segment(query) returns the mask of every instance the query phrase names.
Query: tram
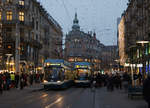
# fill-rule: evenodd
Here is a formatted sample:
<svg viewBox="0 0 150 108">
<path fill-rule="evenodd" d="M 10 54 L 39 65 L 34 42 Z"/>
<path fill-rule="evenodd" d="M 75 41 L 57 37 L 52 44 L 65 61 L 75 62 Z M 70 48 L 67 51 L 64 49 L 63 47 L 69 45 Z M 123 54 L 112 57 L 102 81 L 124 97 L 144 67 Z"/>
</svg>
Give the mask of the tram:
<svg viewBox="0 0 150 108">
<path fill-rule="evenodd" d="M 47 59 L 46 61 L 45 59 L 44 68 L 44 82 L 42 84 L 44 85 L 44 89 L 64 89 L 69 87 L 73 85 L 73 76 L 71 68 L 72 67 L 70 63 L 64 60 L 60 59 Z"/>
<path fill-rule="evenodd" d="M 76 62 L 74 63 L 75 77 L 75 81 L 74 79 L 75 86 L 80 87 L 89 87 L 90 86 L 91 72 L 91 63 L 87 62 Z"/>
</svg>

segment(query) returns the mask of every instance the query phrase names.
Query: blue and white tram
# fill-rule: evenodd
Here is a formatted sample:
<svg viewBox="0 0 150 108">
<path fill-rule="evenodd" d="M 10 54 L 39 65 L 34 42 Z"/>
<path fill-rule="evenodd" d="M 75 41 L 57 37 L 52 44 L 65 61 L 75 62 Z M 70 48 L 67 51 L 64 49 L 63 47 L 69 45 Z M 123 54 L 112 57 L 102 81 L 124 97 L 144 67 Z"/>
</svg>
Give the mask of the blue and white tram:
<svg viewBox="0 0 150 108">
<path fill-rule="evenodd" d="M 73 83 L 73 76 L 71 68 L 71 64 L 70 63 L 65 61 L 66 60 L 58 59 L 47 59 L 46 61 L 45 59 L 44 68 L 44 80 L 43 84 L 45 89 L 62 89 L 70 87 Z"/>
<path fill-rule="evenodd" d="M 75 78 L 74 82 L 76 86 L 87 87 L 91 86 L 90 85 L 91 73 L 91 63 L 87 62 L 75 62 L 74 64 L 75 74 Z"/>
</svg>

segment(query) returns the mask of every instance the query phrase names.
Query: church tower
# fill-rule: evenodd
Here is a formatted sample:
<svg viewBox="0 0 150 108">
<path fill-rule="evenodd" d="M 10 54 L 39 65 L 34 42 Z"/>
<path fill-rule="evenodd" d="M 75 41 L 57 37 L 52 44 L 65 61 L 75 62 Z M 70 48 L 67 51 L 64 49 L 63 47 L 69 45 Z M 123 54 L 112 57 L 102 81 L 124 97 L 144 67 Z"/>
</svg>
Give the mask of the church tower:
<svg viewBox="0 0 150 108">
<path fill-rule="evenodd" d="M 75 19 L 74 17 L 73 23 L 72 30 L 76 30 L 74 31 L 79 30 L 80 30 L 79 21 L 77 17 L 77 13 L 75 13 Z"/>
</svg>

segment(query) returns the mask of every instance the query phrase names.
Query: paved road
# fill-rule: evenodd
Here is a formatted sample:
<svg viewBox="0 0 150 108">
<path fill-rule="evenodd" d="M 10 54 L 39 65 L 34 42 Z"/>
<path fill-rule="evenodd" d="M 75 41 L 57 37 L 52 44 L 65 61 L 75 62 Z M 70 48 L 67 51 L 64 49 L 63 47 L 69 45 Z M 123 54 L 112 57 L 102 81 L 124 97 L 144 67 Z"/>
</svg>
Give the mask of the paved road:
<svg viewBox="0 0 150 108">
<path fill-rule="evenodd" d="M 121 91 L 107 92 L 105 88 L 96 89 L 96 92 L 92 92 L 90 88 L 71 88 L 66 90 L 60 91 L 38 91 L 34 92 L 30 90 L 26 89 L 22 91 L 18 90 L 12 90 L 9 92 L 3 92 L 5 93 L 1 96 L 0 97 L 0 108 L 146 108 L 146 104 L 143 100 L 139 100 L 133 101 L 135 100 L 130 100 L 127 98 L 127 94 L 123 93 L 123 91 Z"/>
<path fill-rule="evenodd" d="M 15 89 L 13 92 L 12 90 L 10 95 L 10 93 L 4 93 L 3 96 L 0 97 L 0 108 L 80 108 L 84 106 L 84 108 L 92 108 L 93 102 L 92 104 L 93 97 L 93 93 L 89 90 L 91 89 L 85 88 L 69 88 L 71 89 L 60 91 L 35 91 L 37 92 L 22 91 L 18 90 L 17 94 Z"/>
</svg>

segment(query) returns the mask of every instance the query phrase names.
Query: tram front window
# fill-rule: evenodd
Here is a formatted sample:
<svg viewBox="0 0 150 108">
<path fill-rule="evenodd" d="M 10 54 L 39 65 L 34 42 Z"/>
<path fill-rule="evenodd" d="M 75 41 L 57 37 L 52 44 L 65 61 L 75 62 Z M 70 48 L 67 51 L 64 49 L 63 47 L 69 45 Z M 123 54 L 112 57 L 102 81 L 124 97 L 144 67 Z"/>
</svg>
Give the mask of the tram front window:
<svg viewBox="0 0 150 108">
<path fill-rule="evenodd" d="M 54 81 L 52 82 L 61 81 L 63 80 L 63 71 L 61 69 L 55 68 L 51 68 L 53 69 L 47 69 L 45 73 L 45 80 L 47 80 L 49 82 Z"/>
<path fill-rule="evenodd" d="M 80 80 L 88 80 L 89 78 L 88 74 L 80 74 L 77 79 Z"/>
<path fill-rule="evenodd" d="M 78 70 L 77 75 L 77 80 L 89 80 L 90 75 L 90 71 L 88 70 Z"/>
</svg>

